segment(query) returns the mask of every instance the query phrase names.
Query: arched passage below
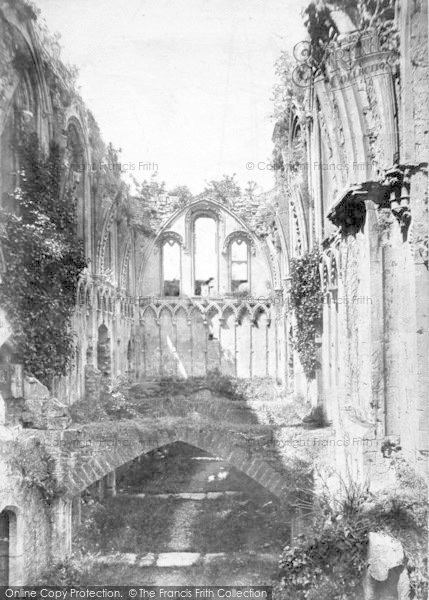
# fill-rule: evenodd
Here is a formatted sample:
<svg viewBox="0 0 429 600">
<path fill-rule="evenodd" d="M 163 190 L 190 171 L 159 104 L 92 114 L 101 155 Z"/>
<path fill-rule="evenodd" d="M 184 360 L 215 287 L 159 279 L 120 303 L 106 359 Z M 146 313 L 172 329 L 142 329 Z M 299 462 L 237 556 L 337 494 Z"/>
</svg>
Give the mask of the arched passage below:
<svg viewBox="0 0 429 600">
<path fill-rule="evenodd" d="M 110 440 L 103 439 L 103 443 L 97 444 L 96 438 L 88 432 L 88 444 L 81 438 L 79 445 L 83 450 L 74 451 L 72 459 L 63 454 L 64 465 L 58 465 L 65 477 L 59 484 L 67 496 L 75 496 L 97 481 L 113 471 L 141 455 L 171 443 L 180 441 L 219 457 L 255 481 L 278 498 L 286 500 L 291 490 L 291 486 L 285 479 L 285 474 L 277 471 L 265 460 L 260 457 L 260 451 L 234 446 L 230 431 L 214 431 L 213 427 L 195 428 L 176 426 L 143 433 L 134 427 L 115 438 Z M 70 464 L 76 465 L 70 469 Z"/>
</svg>

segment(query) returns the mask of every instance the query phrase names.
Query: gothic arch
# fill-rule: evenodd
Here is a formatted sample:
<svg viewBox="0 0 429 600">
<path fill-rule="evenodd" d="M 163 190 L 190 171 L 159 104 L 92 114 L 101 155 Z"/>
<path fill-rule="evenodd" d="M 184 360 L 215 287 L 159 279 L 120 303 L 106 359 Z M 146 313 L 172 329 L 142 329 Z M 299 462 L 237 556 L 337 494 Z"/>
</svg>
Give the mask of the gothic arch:
<svg viewBox="0 0 429 600">
<path fill-rule="evenodd" d="M 105 256 L 109 233 L 111 232 L 115 217 L 117 212 L 116 207 L 115 201 L 113 201 L 108 209 L 105 217 L 103 222 L 102 231 L 98 244 L 97 253 L 97 263 L 96 261 L 97 274 L 104 274 Z M 113 249 L 116 249 L 116 239 L 114 239 Z M 116 236 L 116 231 L 113 231 L 114 236 Z"/>
<path fill-rule="evenodd" d="M 127 238 L 125 245 L 121 264 L 119 282 L 119 286 L 126 292 L 130 292 L 127 288 L 128 280 L 128 270 L 131 268 L 134 272 L 133 265 L 134 267 L 133 252 L 133 242 L 131 232 Z M 131 283 L 131 291 L 134 292 L 134 280 Z M 134 279 L 134 277 L 131 278 Z"/>
<path fill-rule="evenodd" d="M 260 455 L 260 451 L 256 452 L 248 451 L 235 447 L 228 432 L 214 431 L 212 427 L 204 427 L 194 428 L 181 426 L 174 429 L 161 428 L 152 432 L 144 439 L 135 440 L 133 435 L 129 436 L 128 443 L 119 449 L 116 445 L 113 451 L 106 442 L 107 448 L 103 451 L 98 452 L 96 457 L 84 458 L 74 461 L 75 467 L 67 466 L 64 471 L 66 475 L 64 486 L 66 496 L 74 496 L 80 493 L 95 482 L 114 470 L 141 455 L 166 445 L 179 441 L 192 445 L 213 455 L 220 457 L 261 485 L 275 496 L 281 499 L 286 499 L 290 489 L 290 482 L 284 481 L 284 474 L 275 471 Z"/>
<path fill-rule="evenodd" d="M 148 259 L 156 246 L 159 246 L 159 241 L 162 237 L 164 233 L 168 233 L 174 223 L 183 215 L 185 215 L 185 239 L 182 246 L 185 251 L 189 252 L 192 247 L 191 239 L 192 225 L 195 220 L 201 216 L 211 217 L 215 219 L 221 224 L 224 222 L 224 215 L 228 215 L 233 218 L 238 225 L 241 231 L 247 235 L 255 248 L 260 248 L 260 244 L 256 237 L 252 233 L 242 219 L 231 211 L 228 207 L 212 200 L 206 199 L 197 200 L 186 206 L 178 209 L 165 223 L 158 233 L 155 239 L 150 242 L 146 248 L 139 267 L 137 288 L 141 293 L 143 279 Z M 270 260 L 268 260 L 268 265 L 270 269 L 271 276 L 273 271 L 270 267 Z"/>
</svg>

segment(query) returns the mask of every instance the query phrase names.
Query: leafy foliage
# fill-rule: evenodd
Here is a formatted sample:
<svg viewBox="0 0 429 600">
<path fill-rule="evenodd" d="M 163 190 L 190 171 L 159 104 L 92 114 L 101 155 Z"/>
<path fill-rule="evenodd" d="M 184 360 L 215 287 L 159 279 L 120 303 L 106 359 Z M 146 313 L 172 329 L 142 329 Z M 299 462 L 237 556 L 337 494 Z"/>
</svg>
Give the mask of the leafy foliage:
<svg viewBox="0 0 429 600">
<path fill-rule="evenodd" d="M 292 259 L 291 264 L 291 290 L 290 294 L 291 304 L 295 312 L 296 322 L 296 329 L 294 335 L 294 345 L 299 355 L 302 366 L 308 378 L 314 378 L 316 370 L 319 366 L 317 355 L 316 337 L 321 325 L 322 311 L 322 295 L 319 271 L 320 256 L 317 247 L 301 257 Z"/>
<path fill-rule="evenodd" d="M 47 585 L 60 587 L 71 586 L 75 588 L 81 586 L 87 586 L 93 584 L 90 577 L 89 568 L 90 563 L 89 556 L 82 556 L 76 553 L 74 556 L 63 561 L 56 563 L 48 568 L 40 575 L 39 579 L 35 584 L 39 586 Z"/>
<path fill-rule="evenodd" d="M 54 473 L 54 463 L 51 457 L 41 442 L 36 439 L 30 445 L 23 443 L 16 443 L 7 457 L 8 461 L 14 469 L 18 470 L 22 475 L 21 480 L 24 485 L 31 489 L 35 488 L 39 490 L 45 500 L 49 503 L 57 496 L 60 491 L 57 484 Z"/>
<path fill-rule="evenodd" d="M 183 185 L 181 186 L 177 186 L 169 192 L 169 195 L 177 198 L 174 207 L 176 209 L 181 208 L 185 206 L 190 203 L 195 198 L 187 186 Z"/>
<path fill-rule="evenodd" d="M 367 554 L 369 525 L 363 518 L 362 520 L 339 520 L 323 529 L 311 542 L 306 536 L 299 536 L 297 545 L 293 548 L 286 545 L 280 563 L 280 576 L 286 590 L 292 599 L 301 600 L 349 600 L 355 597 L 359 591 L 366 563 L 365 559 Z"/>
<path fill-rule="evenodd" d="M 2 240 L 6 261 L 6 270 L 0 290 L 0 302 L 5 309 L 14 331 L 18 357 L 26 369 L 49 386 L 54 375 L 65 374 L 74 352 L 74 340 L 70 327 L 75 304 L 75 295 L 79 276 L 87 264 L 84 257 L 83 244 L 77 234 L 76 202 L 70 193 L 63 194 L 61 190 L 62 164 L 59 147 L 52 143 L 48 156 L 42 151 L 36 133 L 24 134 L 18 146 L 18 154 L 21 167 L 19 187 L 15 189 L 14 198 L 17 210 L 6 214 Z"/>
<path fill-rule="evenodd" d="M 303 600 L 347 600 L 361 597 L 361 584 L 366 566 L 369 532 L 383 532 L 397 539 L 402 543 L 406 556 L 406 566 L 410 580 L 411 599 L 420 600 L 427 598 L 428 586 L 427 553 L 427 483 L 401 456 L 395 456 L 391 464 L 397 475 L 397 486 L 372 493 L 367 482 L 358 482 L 349 477 L 345 479 L 337 473 L 325 471 L 328 479 L 319 473 L 319 493 L 308 505 L 302 504 L 302 508 L 312 511 L 312 522 L 293 548 L 287 545 L 280 562 L 280 575 L 286 596 Z M 336 485 L 331 487 L 335 479 Z"/>
<path fill-rule="evenodd" d="M 226 205 L 231 205 L 234 201 L 236 199 L 240 198 L 241 194 L 241 190 L 235 178 L 235 173 L 231 176 L 224 174 L 222 179 L 217 181 L 215 180 L 210 181 L 203 191 L 200 197 L 210 199 Z"/>
</svg>

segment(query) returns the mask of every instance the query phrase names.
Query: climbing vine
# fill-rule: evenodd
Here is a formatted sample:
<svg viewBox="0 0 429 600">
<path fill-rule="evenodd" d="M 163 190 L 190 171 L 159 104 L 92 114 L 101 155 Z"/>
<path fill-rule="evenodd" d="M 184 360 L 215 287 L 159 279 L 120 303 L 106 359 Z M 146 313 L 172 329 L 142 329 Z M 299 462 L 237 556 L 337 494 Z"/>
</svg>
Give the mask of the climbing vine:
<svg viewBox="0 0 429 600">
<path fill-rule="evenodd" d="M 52 144 L 48 153 L 44 152 L 35 133 L 23 133 L 16 149 L 20 166 L 19 186 L 14 191 L 14 210 L 3 215 L 4 223 L 1 236 L 6 258 L 6 269 L 0 289 L 0 302 L 6 311 L 14 331 L 18 360 L 23 363 L 25 369 L 49 386 L 54 375 L 64 375 L 74 353 L 74 341 L 70 326 L 75 304 L 76 289 L 79 276 L 87 264 L 84 256 L 83 245 L 77 234 L 77 219 L 76 202 L 71 193 L 61 193 L 62 160 L 59 146 Z"/>
<path fill-rule="evenodd" d="M 301 257 L 292 259 L 291 264 L 291 283 L 290 300 L 295 313 L 296 327 L 294 338 L 294 346 L 297 351 L 305 373 L 308 378 L 314 378 L 316 370 L 319 366 L 317 355 L 316 337 L 321 326 L 322 310 L 322 294 L 319 271 L 320 253 L 316 248 Z"/>
</svg>

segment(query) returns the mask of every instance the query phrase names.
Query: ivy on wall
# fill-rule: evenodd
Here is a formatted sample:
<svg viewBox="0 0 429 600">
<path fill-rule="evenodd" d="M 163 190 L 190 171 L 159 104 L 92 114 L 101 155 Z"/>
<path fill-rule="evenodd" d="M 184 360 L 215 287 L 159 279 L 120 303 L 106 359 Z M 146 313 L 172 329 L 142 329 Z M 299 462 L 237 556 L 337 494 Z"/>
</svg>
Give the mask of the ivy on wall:
<svg viewBox="0 0 429 600">
<path fill-rule="evenodd" d="M 290 295 L 291 305 L 295 313 L 296 323 L 296 328 L 294 336 L 294 346 L 298 354 L 306 376 L 310 379 L 314 378 L 316 370 L 320 367 L 317 355 L 316 338 L 321 326 L 322 314 L 322 294 L 319 270 L 320 255 L 318 249 L 316 248 L 302 256 L 291 260 L 291 284 Z"/>
<path fill-rule="evenodd" d="M 62 164 L 60 148 L 52 143 L 48 153 L 44 152 L 35 133 L 23 133 L 17 147 L 20 170 L 19 186 L 14 191 L 15 210 L 4 215 L 4 225 L 1 236 L 5 254 L 6 268 L 0 288 L 0 303 L 6 311 L 14 331 L 18 360 L 43 383 L 49 387 L 54 375 L 64 375 L 74 353 L 74 341 L 70 326 L 75 304 L 76 287 L 80 273 L 87 265 L 84 255 L 83 244 L 77 233 L 77 220 L 76 201 L 70 193 L 61 194 Z"/>
</svg>

